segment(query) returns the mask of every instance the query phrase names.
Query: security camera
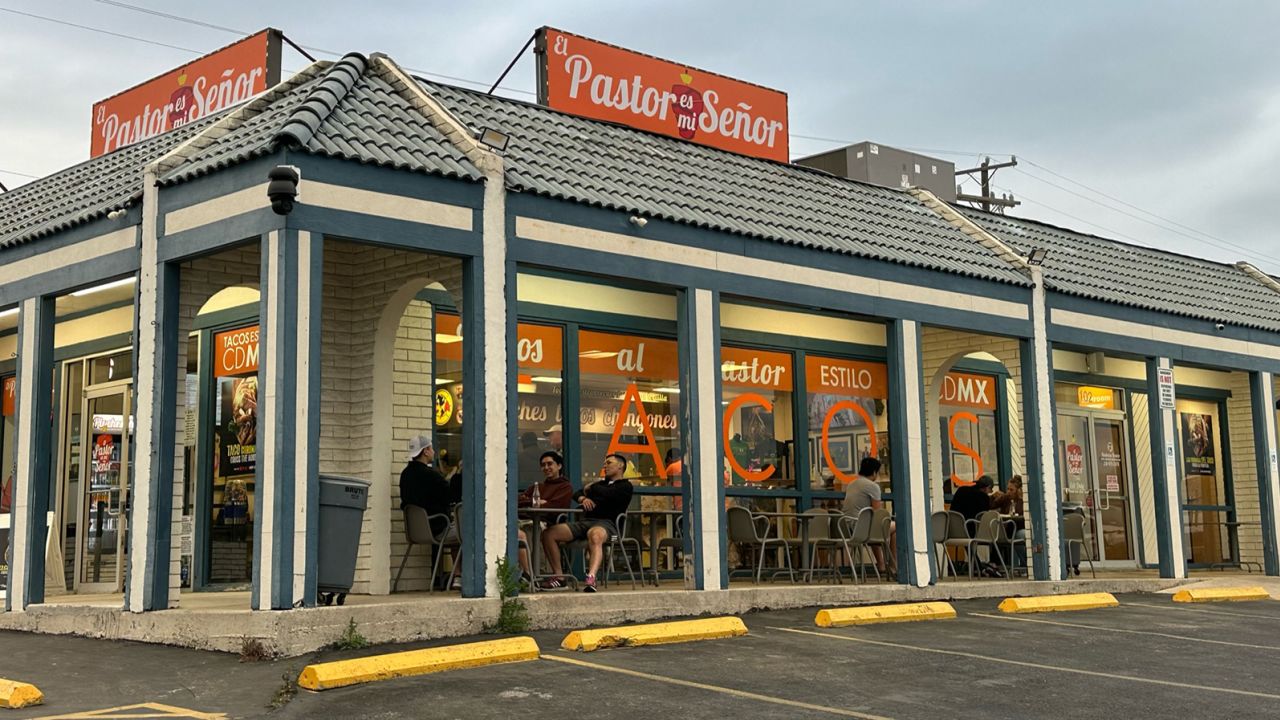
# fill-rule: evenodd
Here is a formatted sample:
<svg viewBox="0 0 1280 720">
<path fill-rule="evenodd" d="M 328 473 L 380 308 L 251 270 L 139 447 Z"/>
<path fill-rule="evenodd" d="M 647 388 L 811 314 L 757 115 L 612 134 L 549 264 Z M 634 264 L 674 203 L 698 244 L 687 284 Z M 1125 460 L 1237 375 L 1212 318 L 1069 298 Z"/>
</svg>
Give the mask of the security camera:
<svg viewBox="0 0 1280 720">
<path fill-rule="evenodd" d="M 274 167 L 268 174 L 269 182 L 267 192 L 273 212 L 279 215 L 288 215 L 293 210 L 295 201 L 298 194 L 298 187 L 300 180 L 300 174 L 295 167 L 282 165 Z"/>
<path fill-rule="evenodd" d="M 1225 329 L 1225 324 L 1221 322 L 1217 322 L 1216 324 L 1215 322 L 1215 329 L 1219 331 L 1221 331 Z"/>
<path fill-rule="evenodd" d="M 632 216 L 629 218 L 629 222 L 639 228 L 643 228 L 647 225 L 648 221 L 646 218 L 638 216 Z"/>
</svg>

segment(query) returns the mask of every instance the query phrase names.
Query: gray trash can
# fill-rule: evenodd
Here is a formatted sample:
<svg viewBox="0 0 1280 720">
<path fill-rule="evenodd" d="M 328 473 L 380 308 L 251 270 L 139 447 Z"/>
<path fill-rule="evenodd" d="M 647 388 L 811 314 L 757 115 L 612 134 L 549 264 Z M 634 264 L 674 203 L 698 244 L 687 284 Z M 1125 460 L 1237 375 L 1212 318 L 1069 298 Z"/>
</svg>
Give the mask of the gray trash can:
<svg viewBox="0 0 1280 720">
<path fill-rule="evenodd" d="M 320 603 L 330 605 L 336 600 L 342 606 L 353 583 L 364 510 L 367 506 L 370 483 L 364 479 L 322 474 L 319 478 L 318 556 L 317 587 Z"/>
</svg>

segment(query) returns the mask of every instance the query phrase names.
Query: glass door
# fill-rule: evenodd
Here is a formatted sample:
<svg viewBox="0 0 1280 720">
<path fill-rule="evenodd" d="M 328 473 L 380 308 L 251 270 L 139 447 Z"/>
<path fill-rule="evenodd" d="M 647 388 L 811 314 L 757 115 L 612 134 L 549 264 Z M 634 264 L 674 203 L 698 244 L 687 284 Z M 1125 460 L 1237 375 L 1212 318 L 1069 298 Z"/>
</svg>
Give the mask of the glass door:
<svg viewBox="0 0 1280 720">
<path fill-rule="evenodd" d="M 1058 425 L 1059 474 L 1063 491 L 1063 512 L 1081 512 L 1087 518 L 1086 539 L 1090 555 L 1097 562 L 1115 561 L 1122 565 L 1131 564 L 1134 560 L 1130 521 L 1132 513 L 1129 503 L 1129 462 L 1127 452 L 1127 425 L 1122 418 L 1093 413 L 1071 414 L 1059 414 Z"/>
<path fill-rule="evenodd" d="M 126 548 L 125 508 L 127 504 L 128 481 L 133 424 L 129 389 L 127 385 L 86 392 L 82 408 L 83 427 L 80 477 L 84 479 L 78 527 L 84 530 L 78 533 L 75 586 L 78 592 L 116 592 L 121 589 Z"/>
</svg>

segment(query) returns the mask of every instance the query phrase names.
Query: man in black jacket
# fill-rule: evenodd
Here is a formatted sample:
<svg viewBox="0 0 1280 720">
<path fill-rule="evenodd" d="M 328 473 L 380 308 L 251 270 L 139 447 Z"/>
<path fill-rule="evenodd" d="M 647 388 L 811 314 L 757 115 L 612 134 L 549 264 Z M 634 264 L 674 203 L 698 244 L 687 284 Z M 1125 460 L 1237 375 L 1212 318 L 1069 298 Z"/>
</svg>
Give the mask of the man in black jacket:
<svg viewBox="0 0 1280 720">
<path fill-rule="evenodd" d="M 432 518 L 431 523 L 432 532 L 438 538 L 444 533 L 448 525 L 448 519 L 433 516 L 441 515 L 448 516 L 452 510 L 453 498 L 449 483 L 432 464 L 435 456 L 430 436 L 426 435 L 418 435 L 410 440 L 408 450 L 409 462 L 401 473 L 399 482 L 400 488 L 401 507 L 412 505 L 423 507 Z"/>
<path fill-rule="evenodd" d="M 621 454 L 609 454 L 605 459 L 603 466 L 604 478 L 574 494 L 574 500 L 581 504 L 583 511 L 578 520 L 553 526 L 542 534 L 543 547 L 551 568 L 561 568 L 560 543 L 586 539 L 588 543 L 588 571 L 583 588 L 584 592 L 596 592 L 596 576 L 602 562 L 604 543 L 619 532 L 615 524 L 616 517 L 627 510 L 633 495 L 633 486 L 624 476 L 628 462 Z M 541 585 L 546 589 L 557 589 L 565 586 L 565 581 L 559 577 L 551 577 Z"/>
</svg>

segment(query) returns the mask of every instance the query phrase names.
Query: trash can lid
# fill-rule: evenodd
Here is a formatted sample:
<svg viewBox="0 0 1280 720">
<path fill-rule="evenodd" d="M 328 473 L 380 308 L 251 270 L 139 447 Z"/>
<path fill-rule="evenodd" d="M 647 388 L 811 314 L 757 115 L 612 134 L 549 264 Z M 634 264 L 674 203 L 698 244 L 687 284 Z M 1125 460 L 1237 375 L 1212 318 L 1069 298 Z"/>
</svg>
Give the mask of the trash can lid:
<svg viewBox="0 0 1280 720">
<path fill-rule="evenodd" d="M 361 478 L 321 473 L 318 477 L 322 483 L 347 484 L 355 484 L 367 487 L 371 486 L 373 482 Z"/>
</svg>

